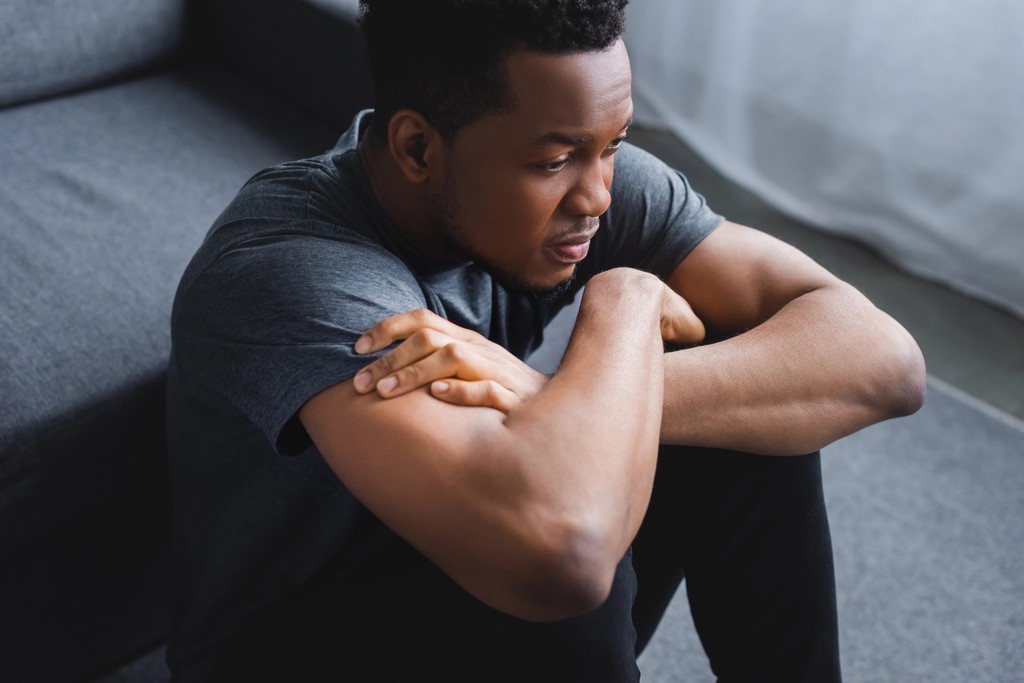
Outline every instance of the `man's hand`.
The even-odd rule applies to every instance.
[[[666,283],[661,283],[661,334],[663,341],[680,345],[690,345],[698,343],[704,339],[706,332],[704,325],[685,298],[673,290]],[[654,276],[647,276],[655,279]]]
[[[538,392],[547,381],[548,377],[534,370],[500,346],[425,309],[420,309],[391,317],[375,325],[355,343],[357,353],[372,353],[400,340],[405,340],[398,347],[357,373],[353,383],[358,393],[369,393],[375,390],[382,398],[392,398],[429,384],[431,396],[456,405],[493,408],[506,413]],[[661,331],[663,340],[679,344],[692,344],[702,340],[705,333],[703,325],[686,300],[664,285],[659,288],[661,296]],[[615,269],[602,277],[655,279],[652,276],[628,269]]]
[[[364,394],[376,390],[384,399],[399,396],[429,384],[431,396],[456,405],[490,407],[506,413],[538,392],[547,381],[547,377],[531,368],[502,347],[425,309],[421,309],[391,317],[372,327],[355,343],[355,351],[362,354],[375,352],[401,340],[405,340],[386,355],[370,364],[354,377],[356,392]]]

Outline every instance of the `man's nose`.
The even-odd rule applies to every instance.
[[[597,217],[605,213],[611,202],[610,188],[612,177],[612,158],[603,158],[588,164],[580,170],[578,178],[569,198],[569,204],[566,208],[573,215],[580,215]]]

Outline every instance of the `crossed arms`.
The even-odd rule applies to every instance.
[[[557,373],[545,379],[487,340],[422,311],[394,317],[375,326],[356,344],[359,352],[372,352],[403,338],[404,342],[361,374],[314,397],[300,410],[300,419],[324,458],[351,491],[387,525],[431,559],[465,589],[490,606],[528,620],[555,620],[586,612],[605,601],[616,566],[639,528],[649,500],[659,442],[705,445],[781,455],[808,452],[874,422],[916,410],[923,398],[923,360],[907,332],[854,291],[793,249],[761,233],[726,223],[702,242],[664,283],[637,270],[619,269],[600,274],[587,284],[573,336]],[[662,341],[693,342],[704,336],[704,325],[720,342],[664,354]]]

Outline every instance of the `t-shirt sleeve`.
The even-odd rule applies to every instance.
[[[355,354],[354,342],[372,325],[392,315],[426,306],[425,297],[413,276],[399,260],[379,246],[358,240],[330,239],[307,235],[284,235],[245,242],[222,254],[201,272],[177,301],[172,329],[176,367],[191,396],[211,409],[241,415],[257,427],[280,454],[299,454],[311,444],[296,415],[300,407],[316,394],[351,377],[377,356]]]
[[[585,273],[588,277],[613,267],[626,266],[648,271],[665,280],[693,248],[724,221],[723,217],[711,210],[702,196],[692,188],[684,176],[651,154],[632,145],[624,144],[616,156],[611,205],[602,218],[602,227],[592,245],[592,258],[584,262],[591,272]]]

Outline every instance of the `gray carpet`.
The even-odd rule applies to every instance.
[[[823,459],[837,569],[842,655],[845,680],[856,683],[890,682],[1019,683],[1024,680],[1024,425],[932,379],[926,406],[913,417],[880,424],[847,438],[826,449]],[[692,626],[684,592],[680,591],[640,664],[646,681],[701,683],[713,680]],[[159,651],[100,681],[104,683],[130,683],[166,680]],[[550,366],[555,360],[534,359],[541,366]]]
[[[1024,680],[1024,424],[974,401],[936,380],[931,380],[926,407],[912,417],[876,425],[843,440],[824,450],[823,465],[835,553],[844,679],[853,682],[1019,683]],[[684,591],[680,591],[640,664],[646,681],[701,683],[713,680],[691,623]]]

